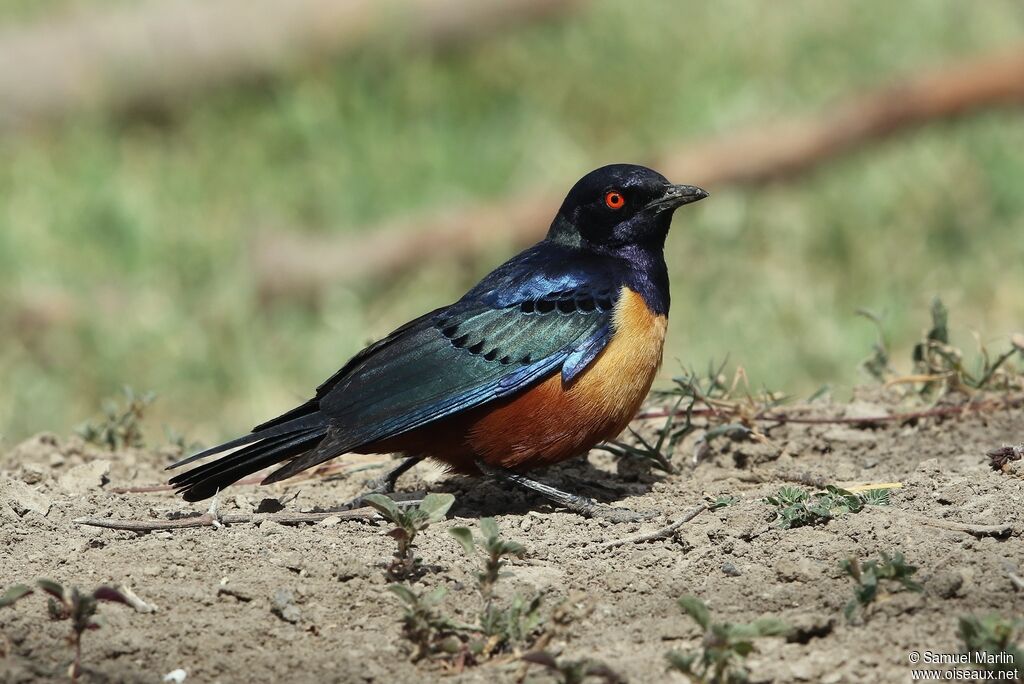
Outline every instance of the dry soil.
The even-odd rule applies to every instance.
[[[533,497],[490,481],[448,477],[430,466],[419,466],[400,484],[404,491],[448,491],[458,497],[450,518],[420,534],[418,552],[428,570],[415,588],[448,587],[443,611],[471,622],[479,604],[472,565],[445,528],[495,516],[505,536],[528,547],[525,559],[513,561],[499,595],[541,593],[546,611],[568,606],[578,617],[555,630],[548,648],[565,659],[595,658],[633,682],[685,681],[665,668],[665,652],[698,648],[702,632],[677,607],[676,598],[689,593],[704,599],[717,619],[742,623],[765,615],[781,618],[796,628],[789,638],[762,638],[746,662],[754,682],[910,682],[909,652],[958,652],[957,618],[969,614],[1024,614],[1024,591],[1013,581],[1024,569],[1024,499],[1021,461],[994,472],[983,455],[989,449],[1024,437],[1024,411],[1002,412],[865,427],[854,424],[780,425],[765,430],[770,442],[717,439],[701,462],[693,463],[694,437],[679,445],[674,456],[679,474],[667,475],[599,453],[542,474],[548,480],[657,517],[641,523],[615,524],[558,510]],[[384,522],[334,521],[292,527],[270,522],[144,533],[83,527],[72,522],[82,516],[161,520],[205,512],[206,506],[185,504],[168,492],[114,493],[113,488],[161,483],[173,450],[107,452],[74,439],[40,435],[0,455],[0,588],[45,577],[86,588],[103,583],[126,585],[156,610],[142,613],[113,603],[101,607],[106,626],[85,636],[83,682],[155,682],[180,667],[191,682],[513,682],[523,667],[511,654],[459,671],[435,662],[412,663],[400,630],[401,607],[387,587],[383,568],[394,546]],[[0,681],[60,681],[68,663],[64,624],[47,621],[43,599],[36,594],[0,612],[8,656],[0,660]],[[814,526],[780,530],[764,497],[800,480],[851,485],[898,481],[890,506],[875,506]],[[348,499],[381,471],[379,467],[272,487],[236,486],[220,495],[219,513],[322,509]],[[917,567],[923,593],[897,592],[879,600],[867,620],[846,621],[842,613],[854,587],[838,566],[851,555],[866,560],[897,550]],[[603,549],[606,542],[663,527],[699,503],[728,493],[740,501],[717,511],[706,510],[665,539]],[[824,402],[793,410],[818,417],[877,415],[902,409],[875,397],[844,404]],[[959,525],[1010,525],[1003,535],[957,529]],[[527,680],[553,681],[535,666]]]

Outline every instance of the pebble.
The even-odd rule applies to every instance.
[[[298,623],[301,619],[301,611],[294,603],[294,595],[292,591],[281,587],[274,592],[272,600],[273,603],[272,612],[279,617],[289,623]]]
[[[49,469],[41,464],[28,462],[20,465],[19,472],[19,476],[21,480],[27,484],[37,484],[45,480],[49,475]]]

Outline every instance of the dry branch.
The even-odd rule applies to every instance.
[[[172,104],[182,96],[228,84],[283,73],[297,66],[352,51],[384,38],[413,46],[444,46],[506,29],[513,23],[544,18],[566,10],[578,0],[150,0],[103,12],[52,19],[30,26],[15,26],[0,30],[0,131],[61,118],[74,111]]]
[[[111,529],[144,532],[164,530],[171,530],[270,521],[285,525],[320,522],[331,517],[345,519],[366,521],[379,517],[374,509],[366,507],[347,511],[298,513],[256,514],[233,514],[217,515],[209,512],[203,515],[171,520],[127,520],[108,518],[77,518],[72,522],[81,525]]]
[[[680,518],[666,526],[653,531],[613,540],[601,544],[596,547],[603,550],[629,544],[640,543],[667,538],[674,534],[680,527],[693,519],[707,508],[706,504],[701,504],[686,511]]]
[[[850,98],[815,115],[729,132],[709,141],[684,143],[667,154],[651,155],[650,164],[678,182],[695,183],[714,192],[725,185],[758,183],[789,177],[872,142],[924,124],[990,108],[1024,103],[1024,48],[988,56],[923,72]],[[562,195],[545,188],[528,190],[492,204],[480,204],[435,216],[385,224],[360,231],[366,237],[265,234],[254,243],[253,256],[262,297],[314,295],[328,285],[344,281],[356,282],[366,277],[386,278],[416,266],[426,254],[444,253],[453,258],[473,257],[489,245],[502,241],[521,246],[540,238],[558,207]]]
[[[905,511],[899,511],[909,519],[919,524],[948,530],[964,532],[979,538],[986,537],[1008,537],[1015,533],[1016,527],[1011,523],[989,525],[991,524],[972,524],[927,517],[913,514]]]

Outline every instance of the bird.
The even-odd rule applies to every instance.
[[[424,458],[460,474],[501,476],[588,516],[598,510],[596,502],[535,481],[525,473],[586,454],[592,447],[621,433],[642,406],[661,364],[670,303],[669,276],[663,252],[675,209],[709,196],[698,186],[673,184],[653,169],[633,164],[609,164],[586,174],[570,188],[543,239],[494,269],[455,302],[417,317],[357,353],[316,389],[311,399],[233,440],[202,451],[169,466],[173,469],[215,454],[235,450],[169,479],[186,501],[204,500],[247,475],[281,463],[261,483],[276,483],[346,453],[396,453],[407,457],[371,491],[391,493],[399,476]]]

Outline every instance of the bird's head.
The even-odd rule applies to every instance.
[[[551,227],[548,238],[561,242],[568,242],[602,250],[612,250],[633,245],[648,246],[660,249],[667,235],[674,210],[681,206],[708,197],[707,192],[695,186],[671,184],[664,176],[646,167],[628,164],[613,164],[596,169],[579,180],[568,193]]]

